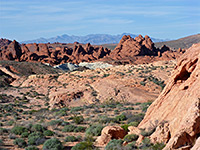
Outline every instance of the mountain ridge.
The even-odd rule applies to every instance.
[[[32,40],[28,40],[20,42],[21,43],[26,43],[24,44],[31,43],[49,43],[47,42],[53,43],[57,42],[64,43],[72,43],[76,42],[83,43],[83,44],[90,43],[95,45],[106,44],[119,43],[119,42],[124,35],[129,35],[133,38],[134,38],[139,35],[136,34],[124,33],[115,35],[107,34],[89,34],[84,36],[80,36],[64,34],[60,36],[57,36],[49,38],[43,38],[43,37],[36,39]],[[152,41],[157,42],[162,42],[166,40],[154,38],[151,37]]]

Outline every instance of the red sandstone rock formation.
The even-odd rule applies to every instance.
[[[178,62],[176,67],[168,83],[160,95],[153,103],[148,109],[146,114],[143,120],[138,127],[148,130],[156,128],[155,132],[150,136],[152,142],[162,142],[166,143],[165,149],[179,149],[183,148],[187,149],[191,148],[195,141],[200,135],[200,86],[200,44],[196,44],[189,48],[186,53],[182,55]]]
[[[0,42],[4,44],[1,45],[4,45],[1,49],[0,54],[0,60],[5,60],[26,61],[37,61],[45,63],[49,63],[53,65],[61,64],[66,62],[79,63],[84,61],[88,62],[96,60],[104,57],[110,53],[110,50],[107,49],[100,46],[95,46],[95,47],[89,44],[89,43],[84,46],[76,42],[73,44],[73,47],[67,46],[69,45],[59,43],[49,44],[42,44],[44,43],[36,44],[37,43],[29,44],[24,44],[20,45],[18,42],[14,41],[10,43],[1,38]],[[6,47],[5,44],[6,43],[8,44]]]
[[[149,37],[149,36],[142,37],[142,35],[140,35],[134,39],[129,36],[124,35],[117,46],[110,54],[108,57],[104,57],[104,61],[110,62],[114,61],[114,63],[118,62],[123,64],[126,63],[132,63],[136,64],[141,63],[148,63],[159,60],[166,60],[175,59],[179,57],[185,51],[171,51],[167,46],[163,46],[161,49],[157,49],[152,41]]]
[[[1,47],[0,56],[0,60],[6,60],[27,61],[37,61],[45,63],[49,63],[53,65],[56,65],[69,62],[75,63],[96,61],[98,60],[102,61],[106,61],[110,63],[116,62],[120,64],[129,63],[139,64],[140,63],[149,63],[158,60],[166,60],[175,59],[181,55],[185,50],[171,51],[168,47],[164,46],[160,49],[157,49],[151,39],[147,35],[144,37],[140,35],[134,39],[129,36],[124,35],[117,46],[112,52],[108,49],[101,46],[93,46],[89,43],[85,45],[84,44],[80,44],[76,42],[72,44],[57,43],[49,44],[51,43],[45,44],[42,43],[38,44],[34,43],[30,44],[24,44],[20,45],[18,42],[14,41],[10,43],[1,38],[0,43],[4,43],[4,47]],[[10,44],[6,46],[5,43]]]

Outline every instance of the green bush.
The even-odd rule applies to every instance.
[[[148,108],[152,103],[153,102],[145,102],[147,103],[142,103],[141,105],[143,113],[144,112],[146,112]]]
[[[53,136],[54,134],[54,132],[50,130],[46,130],[43,132],[44,136]]]
[[[80,140],[76,137],[74,136],[68,136],[65,138],[65,142],[75,142]]]
[[[128,131],[128,127],[131,125],[127,124],[125,124],[121,126],[127,133]]]
[[[19,138],[18,138],[14,140],[13,143],[14,145],[18,145],[19,148],[23,148],[26,147],[27,144],[26,143],[24,140],[25,139]]]
[[[138,148],[142,149],[150,149],[151,145],[152,146],[154,145],[149,141],[151,140],[145,137],[140,145],[141,146]]]
[[[0,128],[0,133],[1,135],[5,133],[8,133],[8,130],[4,128]]]
[[[82,141],[84,142],[81,142],[72,147],[72,149],[70,150],[93,150],[94,148],[93,144],[91,143],[93,142]]]
[[[62,132],[73,132],[76,127],[77,126],[71,125],[67,125],[63,127],[65,128],[62,129]]]
[[[143,135],[145,137],[149,136],[154,132],[156,128],[154,128],[152,129],[148,130],[150,131],[146,131],[142,129],[141,131],[141,135]]]
[[[105,150],[113,150],[124,149],[122,148],[123,140],[119,139],[118,139],[114,139],[112,140],[106,145]]]
[[[155,145],[151,146],[151,149],[154,150],[160,150],[164,148],[165,146],[165,144],[161,143],[156,143]]]
[[[11,120],[7,122],[8,127],[9,126],[12,126],[14,124],[14,120]]]
[[[122,114],[119,115],[114,118],[118,121],[123,121],[127,119],[126,115],[122,113]]]
[[[98,124],[99,125],[93,125],[89,127],[86,131],[86,135],[99,136],[101,135],[101,132],[104,127],[102,125]]]
[[[132,142],[125,146],[125,149],[127,150],[131,150],[138,149],[137,145],[136,147],[136,142],[134,142],[136,141]]]
[[[42,132],[46,130],[43,126],[39,124],[36,124],[32,126],[31,130],[34,131]]]
[[[43,148],[43,150],[62,150],[63,149],[63,145],[62,144],[58,139],[54,138],[48,140],[44,143]]]
[[[3,140],[1,138],[0,140],[0,146],[3,146],[4,144]]]
[[[21,134],[21,138],[25,138],[29,136],[29,134],[26,130],[26,132],[24,132]]]
[[[79,124],[83,122],[84,120],[83,116],[75,116],[74,115],[73,120],[76,124]]]
[[[39,145],[44,143],[45,141],[45,139],[42,133],[38,132],[35,132],[31,133],[28,137],[28,145]]]
[[[70,111],[71,113],[81,111],[85,109],[82,107],[72,107]]]
[[[81,126],[77,126],[74,130],[74,132],[84,132],[86,129],[86,127]]]
[[[132,122],[131,122],[127,125],[137,127],[139,123],[139,122],[134,121]]]
[[[27,128],[26,128],[22,126],[16,126],[12,128],[11,131],[13,133],[17,135],[20,135],[25,132],[28,132]]]
[[[35,146],[29,146],[24,149],[26,150],[38,150],[40,149]]]
[[[132,115],[131,117],[127,119],[127,123],[129,124],[131,122],[141,122],[144,117],[145,114],[144,113],[140,113],[138,114]]]
[[[61,125],[62,121],[60,120],[53,120],[49,122],[48,121],[48,125],[52,126]]]
[[[124,141],[129,142],[136,141],[137,140],[139,136],[135,134],[127,134],[123,139]]]

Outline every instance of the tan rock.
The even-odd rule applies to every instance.
[[[200,136],[196,141],[194,146],[193,146],[191,150],[199,150],[200,148]]]
[[[122,128],[118,126],[107,126],[104,128],[103,129],[101,133],[101,136],[98,137],[96,141],[98,144],[99,145],[104,145],[108,144],[111,139],[121,139],[127,134],[125,130]]]
[[[139,128],[133,126],[129,126],[128,129],[129,130],[128,134],[133,134],[140,135],[141,131]]]
[[[163,91],[157,99],[153,103],[148,109],[146,114],[144,118],[138,127],[141,128],[147,128],[151,127],[153,122],[155,127],[158,126],[155,132],[152,134],[151,139],[155,142],[163,142],[167,143],[165,149],[177,149],[185,147],[190,147],[200,133],[200,91],[199,93],[200,85],[200,44],[196,44],[187,50],[182,56],[179,60],[175,69],[171,77]],[[168,124],[161,126],[159,125],[163,122],[167,122]],[[157,122],[157,124],[154,123]]]

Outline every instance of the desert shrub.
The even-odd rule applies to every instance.
[[[14,124],[14,120],[11,120],[7,122],[8,127],[9,126],[12,126]]]
[[[4,144],[3,140],[1,138],[0,140],[0,146],[3,146]]]
[[[122,149],[123,140],[119,139],[114,139],[112,140],[106,145],[105,150],[115,150]]]
[[[71,125],[67,125],[63,127],[65,128],[62,129],[62,132],[73,132],[76,127],[77,126]]]
[[[73,120],[76,124],[79,124],[83,122],[84,120],[83,116],[75,116],[74,115]]]
[[[132,142],[125,146],[125,149],[127,150],[131,150],[138,149],[137,145],[136,147],[136,142],[134,142],[136,141]]]
[[[65,138],[65,142],[75,142],[80,140],[80,139],[74,136],[68,136]]]
[[[141,122],[144,117],[145,114],[144,113],[140,113],[138,114],[132,115],[131,117],[127,119],[127,123],[129,124],[131,122]]]
[[[8,133],[8,130],[4,128],[0,128],[0,133],[1,135],[5,133]]]
[[[29,146],[24,149],[26,150],[38,150],[40,149],[35,146]]]
[[[70,111],[71,113],[81,111],[85,108],[79,107],[72,107]]]
[[[36,124],[32,126],[31,130],[37,132],[35,131],[39,132],[42,132],[46,130],[41,124]]]
[[[131,122],[127,125],[137,127],[139,123],[139,122],[134,121],[132,122]]]
[[[86,127],[81,126],[77,126],[74,130],[73,132],[84,132],[86,129]]]
[[[139,136],[135,134],[128,134],[122,139],[127,142],[131,142],[137,140]]]
[[[18,138],[14,140],[13,143],[14,145],[18,145],[19,148],[23,148],[26,147],[27,144],[26,144],[25,140],[21,138]]]
[[[21,138],[25,138],[28,137],[29,133],[26,131],[21,134]]]
[[[43,150],[62,150],[63,149],[63,145],[62,144],[58,139],[54,138],[48,140],[44,143],[43,148]]]
[[[27,128],[26,128],[22,126],[16,126],[12,128],[11,131],[13,133],[17,135],[20,135],[25,132],[28,132]]]
[[[127,119],[126,115],[123,113],[119,115],[114,118],[118,121],[123,121]]]
[[[35,132],[31,133],[28,137],[28,145],[39,145],[44,143],[45,142],[45,138],[42,133],[38,132]]]
[[[104,127],[102,125],[98,124],[97,125],[93,125],[89,127],[86,131],[86,135],[99,136],[101,135],[101,132]]]
[[[145,137],[139,147],[141,149],[150,149],[151,145],[152,146],[154,145],[149,141],[151,140]]]
[[[54,134],[54,132],[50,130],[46,130],[43,132],[44,136],[53,136]]]
[[[144,112],[146,112],[148,108],[152,103],[153,102],[145,102],[147,103],[142,103],[141,105],[143,113]]]
[[[102,124],[111,123],[109,122],[114,122],[114,119],[112,118],[107,117],[109,116],[99,116],[99,117],[97,121]]]
[[[60,125],[62,122],[62,120],[50,120],[52,121],[48,122],[48,125],[53,126]]]
[[[151,146],[151,148],[153,150],[160,150],[164,148],[165,146],[165,144],[161,143],[157,143]]]
[[[93,150],[94,148],[93,143],[91,142],[85,141],[83,141],[79,143],[74,146],[73,146],[71,150]]]
[[[146,131],[143,129],[141,129],[141,135],[145,136],[143,137],[149,136],[154,132],[156,128],[151,128],[153,129],[148,129],[150,130]]]
[[[59,111],[54,114],[61,116],[66,116],[67,115],[67,111],[69,111],[69,108],[66,107],[59,110]]]
[[[127,133],[128,131],[128,127],[131,125],[127,124],[125,124],[120,126],[123,128]]]

